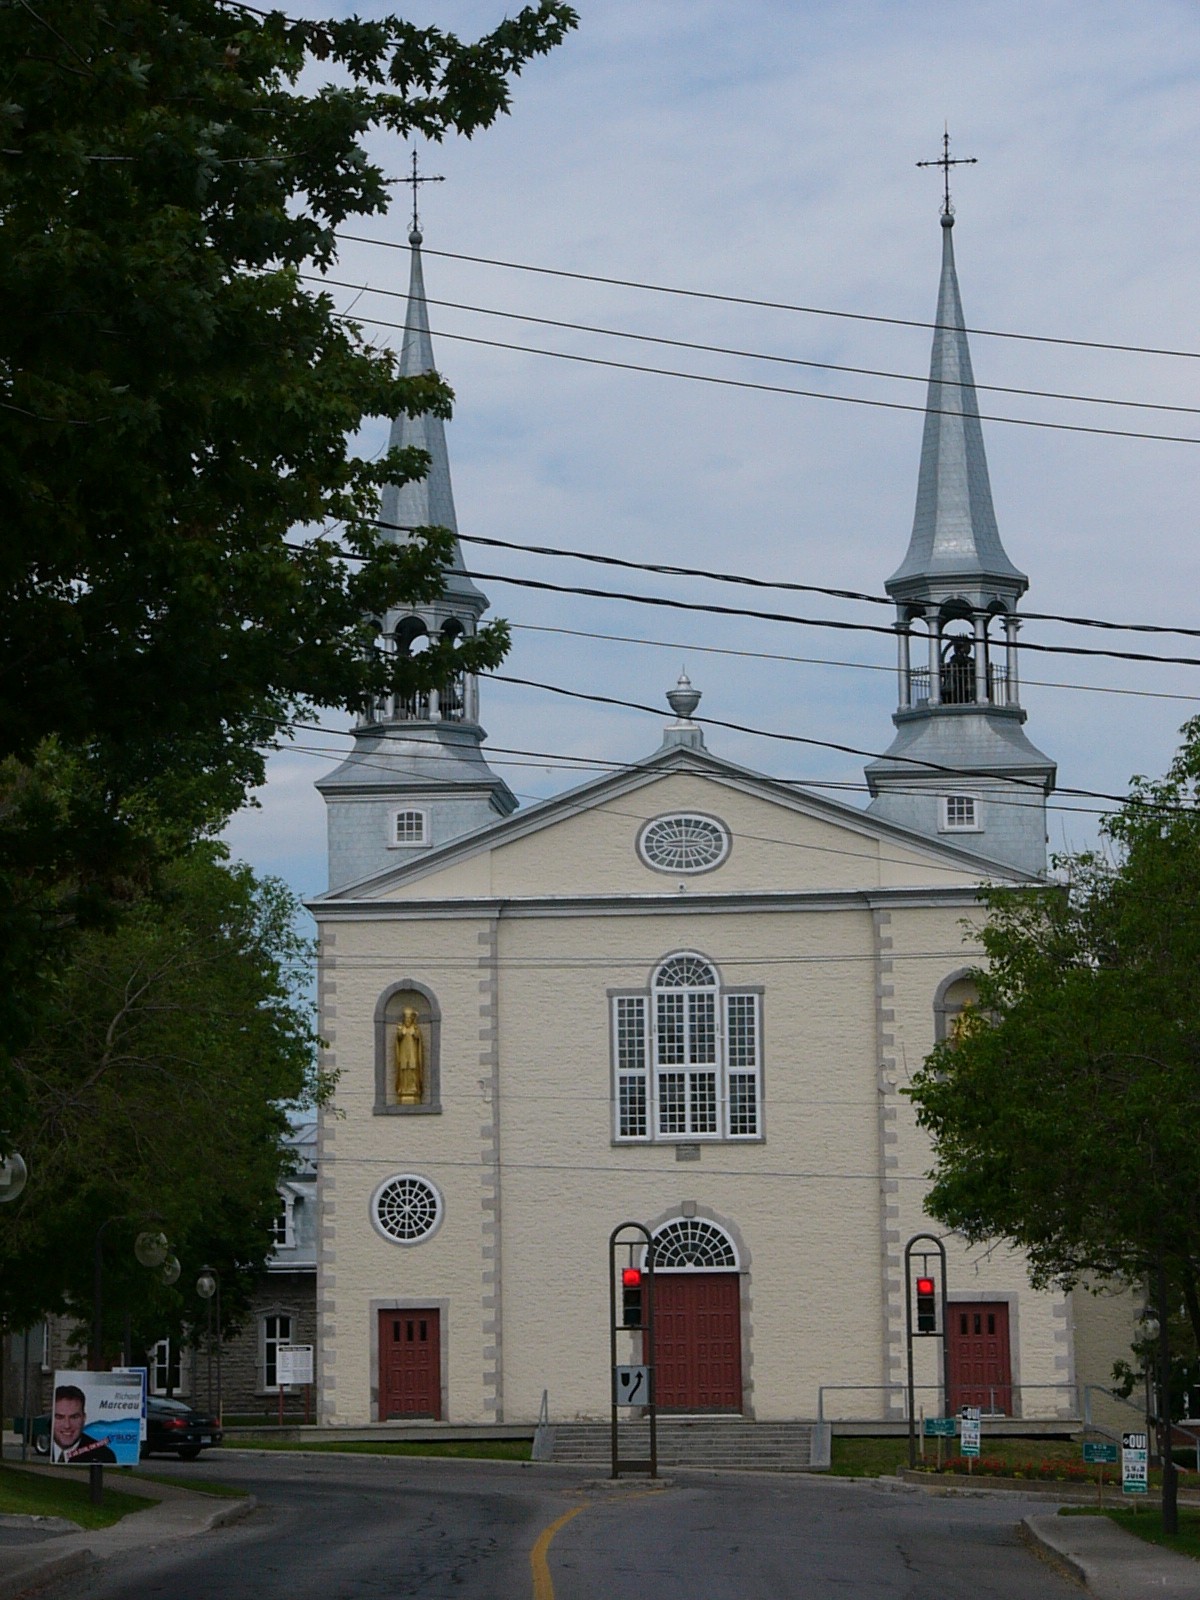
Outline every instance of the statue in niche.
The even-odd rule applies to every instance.
[[[421,1105],[425,1098],[425,1057],[424,1042],[417,1012],[413,1007],[404,1007],[394,1033],[394,1081],[397,1102],[402,1105]]]

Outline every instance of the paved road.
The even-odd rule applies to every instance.
[[[618,1487],[591,1487],[577,1469],[345,1456],[251,1456],[230,1452],[178,1469],[184,1481],[211,1477],[245,1486],[261,1499],[260,1510],[236,1526],[132,1557],[120,1571],[112,1565],[53,1592],[77,1600],[385,1600],[408,1595],[428,1600],[752,1600],[1067,1600],[1080,1591],[1036,1559],[1016,1539],[1014,1527],[1031,1503],[1010,1494],[945,1500],[869,1484],[753,1475],[677,1474],[670,1488],[653,1492],[634,1479]]]

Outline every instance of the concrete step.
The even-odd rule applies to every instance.
[[[658,1459],[661,1466],[688,1466],[718,1469],[799,1471],[812,1470],[812,1424],[803,1421],[758,1423],[737,1417],[661,1418],[658,1425]],[[565,1422],[554,1425],[553,1461],[565,1463],[605,1466],[611,1462],[611,1426],[604,1422]],[[643,1459],[649,1454],[649,1424],[645,1419],[619,1423],[619,1452],[623,1459]]]

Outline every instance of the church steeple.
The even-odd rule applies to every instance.
[[[913,527],[906,557],[885,587],[897,606],[899,706],[894,718],[898,733],[885,757],[866,768],[873,812],[930,834],[961,834],[960,844],[1034,875],[1045,869],[1045,799],[1054,784],[1055,767],[1025,738],[1019,693],[1017,605],[1029,582],[1004,551],[994,511],[975,386],[953,252],[953,215],[948,193],[941,218],[942,264]]]
[[[355,729],[355,745],[346,761],[316,785],[328,804],[329,889],[335,890],[411,860],[416,853],[471,831],[513,811],[518,804],[507,784],[492,772],[483,755],[477,678],[458,672],[437,687],[413,695],[386,695],[364,710]],[[403,413],[391,421],[390,447],[420,449],[431,461],[425,478],[386,486],[381,497],[382,538],[401,544],[409,540],[415,527],[447,527],[456,537],[442,592],[432,601],[395,609],[380,621],[380,647],[405,656],[421,651],[431,641],[473,637],[489,601],[466,574],[459,540],[443,419],[427,413],[412,418]],[[423,239],[413,214],[409,299],[399,366],[402,376],[415,377],[436,371],[426,303],[420,247]]]

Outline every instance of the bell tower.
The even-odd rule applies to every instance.
[[[948,192],[941,217],[942,264],[913,527],[907,555],[885,586],[896,605],[899,704],[893,718],[897,733],[886,754],[866,767],[872,813],[921,832],[945,838],[1029,875],[1043,875],[1046,864],[1046,801],[1054,785],[1056,766],[1025,737],[1018,668],[1018,604],[1029,583],[1003,549],[996,521],[953,251],[954,218]]]
[[[417,694],[383,696],[363,712],[356,725],[353,748],[344,763],[316,784],[327,804],[329,888],[334,891],[411,861],[425,851],[510,814],[518,804],[508,785],[489,768],[482,749],[485,734],[479,720],[479,685],[474,674],[455,673],[439,686]],[[473,637],[489,601],[467,575],[459,542],[443,420],[427,412],[413,418],[403,413],[391,422],[390,448],[420,448],[431,460],[425,478],[386,487],[381,498],[382,537],[401,544],[415,527],[441,526],[456,534],[442,593],[431,602],[395,609],[382,619],[380,647],[406,656],[423,650],[431,640]],[[422,237],[414,210],[408,306],[400,360],[400,375],[412,377],[435,371],[421,260]]]

